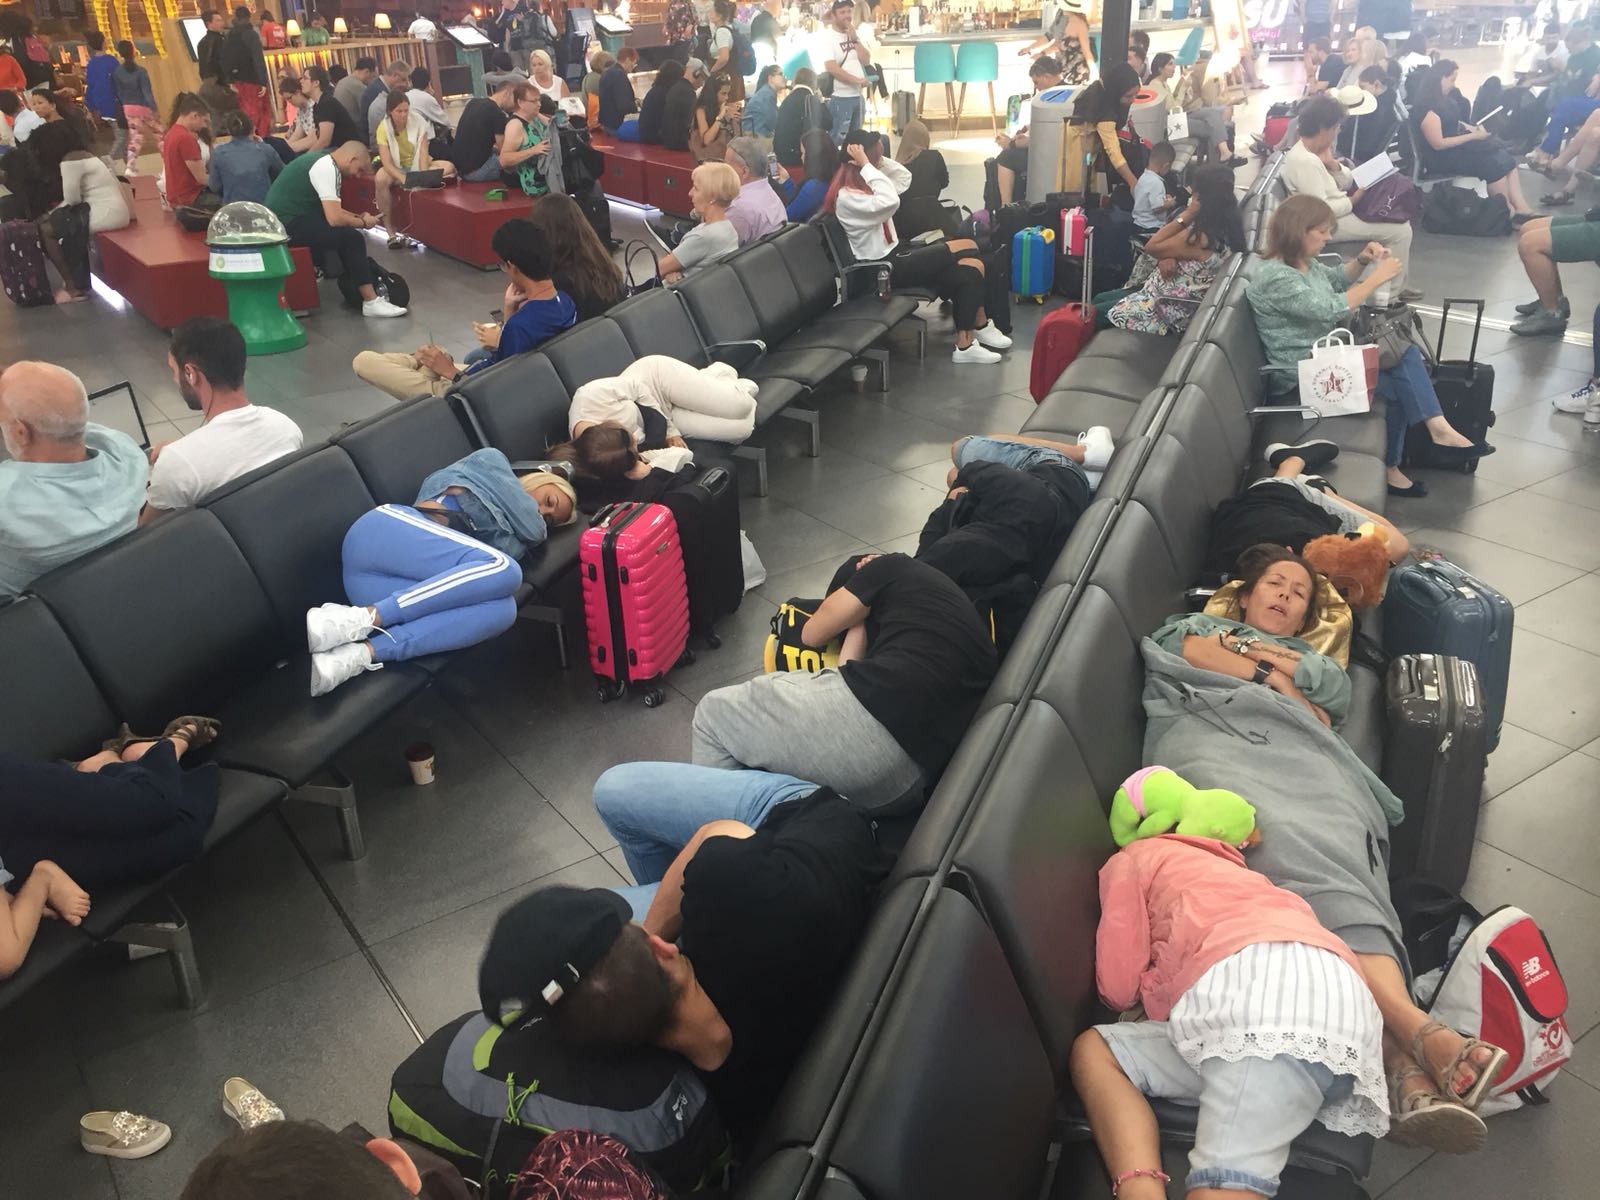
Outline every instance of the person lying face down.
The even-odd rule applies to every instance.
[[[544,887],[506,909],[497,922],[480,966],[478,993],[488,1019],[511,1027],[541,1017],[578,1044],[621,1052],[653,1045],[679,1053],[700,1072],[734,1142],[736,1156],[747,1152],[850,963],[892,859],[877,843],[871,820],[832,791],[820,789],[776,807],[757,830],[737,821],[710,821],[691,838],[658,884],[631,891],[632,901],[610,890]]]

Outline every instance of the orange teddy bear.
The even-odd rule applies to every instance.
[[[1361,525],[1355,535],[1331,534],[1318,537],[1305,544],[1302,556],[1322,573],[1345,598],[1352,610],[1359,611],[1376,607],[1382,600],[1390,562],[1387,531],[1370,521]]]

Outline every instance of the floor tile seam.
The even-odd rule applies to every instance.
[[[356,945],[358,951],[420,1046],[425,1040],[426,1034],[378,959],[348,911],[291,824],[280,810],[276,815],[290,841],[302,859],[330,905]]]
[[[1557,448],[1513,434],[1496,430],[1494,435],[1497,446],[1504,446],[1508,443],[1516,443],[1534,450],[1557,450]],[[1567,467],[1557,471],[1552,475],[1543,477],[1518,485],[1518,490],[1527,490],[1534,486],[1582,469],[1581,465]],[[1496,483],[1504,482],[1511,486],[1508,481],[1497,479],[1491,474],[1483,474],[1481,467],[1477,473],[1480,477]],[[1558,452],[1586,457],[1577,452],[1562,450]],[[1487,461],[1492,463],[1492,456]]]
[[[1519,863],[1546,876],[1596,899],[1600,899],[1600,894],[1549,869],[1527,859],[1507,848],[1497,844],[1480,833],[1478,840]],[[1506,793],[1502,794],[1486,802],[1483,807],[1496,803]]]
[[[1396,1193],[1396,1189],[1407,1179],[1437,1157],[1438,1151],[1429,1151],[1429,1153],[1392,1182],[1372,1200],[1379,1200]]]
[[[1481,533],[1471,531],[1454,526],[1444,525],[1445,529],[1487,542],[1505,549],[1516,550],[1523,553],[1533,553],[1520,546],[1511,545]],[[1457,519],[1465,514],[1485,505],[1496,501],[1505,499],[1518,492],[1527,491],[1523,488],[1518,488],[1492,499],[1470,505],[1451,515],[1451,519]],[[1595,573],[1598,568],[1585,568],[1573,563],[1566,563],[1540,555],[1533,555],[1550,562],[1576,570],[1583,574]],[[1551,497],[1539,496],[1542,499],[1555,499]],[[1538,492],[1529,494],[1540,496]]]
[[[480,904],[507,896],[550,876],[598,859],[605,862],[604,851],[595,850],[593,854],[509,886],[499,891],[470,901],[457,908],[438,913],[417,923],[384,935],[372,944],[375,949],[389,942],[415,932],[437,922],[460,914]]]

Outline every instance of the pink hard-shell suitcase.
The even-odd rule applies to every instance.
[[[591,666],[595,674],[602,703],[623,696],[632,684],[661,679],[674,665],[691,660],[687,648],[689,609],[682,548],[675,519],[665,504],[625,502],[602,508],[580,539],[580,569]],[[645,706],[654,707],[665,698],[659,686],[644,691]]]

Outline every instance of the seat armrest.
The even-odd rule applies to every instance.
[[[764,339],[744,339],[712,343],[708,344],[705,348],[709,356],[720,350],[742,347],[755,347],[760,354],[764,355],[768,348]]]
[[[1245,411],[1247,416],[1252,419],[1259,417],[1277,414],[1297,413],[1303,416],[1316,417],[1320,415],[1317,410],[1309,406],[1301,405],[1283,405],[1279,406],[1269,405],[1253,407]]]

